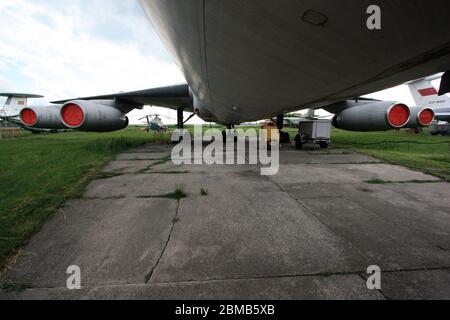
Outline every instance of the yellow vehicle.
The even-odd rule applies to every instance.
[[[264,140],[266,141],[268,146],[270,146],[272,142],[272,137],[273,139],[273,140],[279,143],[280,139],[280,134],[276,124],[272,121],[268,119],[261,127],[261,129],[263,129],[264,136]]]

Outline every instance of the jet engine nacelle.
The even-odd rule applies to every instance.
[[[58,129],[68,129],[61,121],[60,114],[61,105],[49,105],[51,106],[33,107],[27,107],[21,110],[20,115],[20,119],[23,125],[33,128]]]
[[[409,122],[411,114],[410,108],[404,104],[385,101],[369,101],[371,100],[355,102],[349,101],[334,105],[335,110],[339,110],[333,119],[333,125],[337,128],[350,131],[384,131],[403,128]]]
[[[114,102],[110,101],[106,102],[107,104],[82,100],[73,100],[63,105],[60,111],[61,122],[69,128],[89,132],[109,132],[123,129],[127,127],[129,123],[128,117],[120,110],[114,107]]]
[[[414,107],[410,107],[411,112],[411,116],[409,121],[405,126],[405,128],[415,128],[426,127],[430,125],[434,121],[435,115],[434,111],[432,109],[428,108]]]

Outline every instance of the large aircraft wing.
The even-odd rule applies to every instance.
[[[177,85],[144,90],[129,92],[123,92],[115,94],[103,95],[56,101],[51,102],[57,104],[63,104],[70,101],[77,100],[116,100],[119,102],[127,103],[138,106],[148,105],[165,107],[175,109],[182,107],[186,111],[193,111],[193,101],[189,91],[189,87],[186,83],[185,84]]]

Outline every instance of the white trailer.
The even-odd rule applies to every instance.
[[[303,148],[304,144],[311,143],[315,146],[319,145],[321,149],[327,149],[331,141],[331,120],[311,120],[301,121],[299,124],[299,132],[295,139],[296,148],[300,150]]]

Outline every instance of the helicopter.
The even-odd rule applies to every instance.
[[[146,120],[146,131],[148,132],[152,131],[159,132],[166,132],[169,130],[168,126],[164,125],[159,114],[150,114],[137,120]]]

